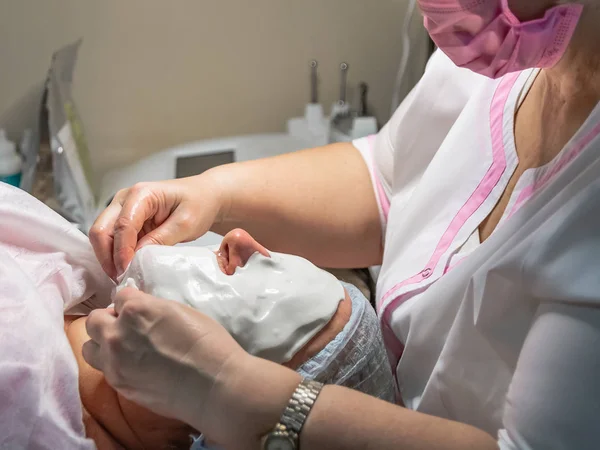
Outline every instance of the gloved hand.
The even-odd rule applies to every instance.
[[[207,403],[209,394],[220,379],[225,379],[250,357],[234,340],[221,325],[198,311],[176,302],[159,299],[132,288],[125,288],[116,295],[114,309],[95,309],[87,319],[86,328],[91,340],[85,343],[82,350],[85,360],[93,367],[104,372],[107,381],[123,396],[164,416],[178,419],[188,423],[190,419],[201,420],[203,406]]]
[[[196,239],[208,231],[221,215],[224,196],[216,180],[208,171],[201,175],[183,179],[146,183],[139,183],[130,188],[119,191],[106,209],[98,218],[90,230],[90,241],[105,272],[114,279],[125,270],[131,261],[136,250],[147,244],[172,245],[182,242],[188,242]]]
[[[94,310],[87,318],[86,328],[91,340],[85,343],[82,350],[83,356],[90,365],[103,372],[108,382],[123,396],[163,416],[178,419],[196,428],[223,448],[236,449],[249,448],[250,441],[258,444],[260,438],[276,424],[288,400],[301,378],[297,373],[274,363],[251,356],[242,349],[219,323],[192,308],[173,301],[160,299],[126,287],[115,296],[115,309]]]

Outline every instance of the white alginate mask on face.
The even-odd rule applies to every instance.
[[[226,275],[221,270],[214,253],[207,248],[191,247],[147,246],[138,251],[122,278],[117,290],[127,286],[134,287],[148,294],[186,304],[207,315],[221,323],[243,348],[251,354],[279,363],[287,362],[313,337],[326,325],[333,316],[345,294],[343,287],[334,276],[318,268],[304,258],[272,252],[266,257],[257,252],[252,255],[243,267],[237,267],[233,275]]]

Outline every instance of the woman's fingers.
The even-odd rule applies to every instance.
[[[113,261],[118,275],[122,274],[126,269],[133,258],[138,242],[138,235],[148,220],[154,219],[156,215],[160,213],[160,206],[157,198],[158,194],[144,184],[137,184],[130,189],[122,204],[122,208],[113,223],[113,233],[114,237],[113,246]]]
[[[117,271],[115,266],[113,257],[114,239],[114,224],[118,217],[121,211],[121,204],[116,197],[111,203],[100,215],[96,220],[89,233],[89,237],[97,258],[106,274],[115,280],[117,276]]]
[[[114,310],[117,316],[122,316],[126,306],[129,313],[133,313],[129,316],[143,315],[143,302],[152,302],[155,298],[134,288],[129,287],[125,287],[116,294],[114,300]]]
[[[125,271],[133,258],[136,250],[148,244],[171,245],[192,240],[206,232],[212,225],[219,209],[218,196],[212,194],[215,188],[196,177],[186,180],[175,180],[147,183],[139,183],[118,193],[109,206],[98,218],[90,231],[90,238],[98,259],[105,271],[114,280]],[[200,197],[205,192],[209,194],[206,201],[200,202]]]
[[[92,340],[88,340],[83,344],[82,349],[82,355],[85,361],[91,366],[97,370],[103,371],[103,361],[100,355],[100,347],[97,343]]]
[[[86,331],[90,338],[82,347],[82,356],[86,362],[96,369],[104,372],[106,369],[105,365],[109,363],[102,355],[102,349],[107,347],[113,349],[114,345],[117,341],[117,315],[112,307],[107,309],[97,309],[92,311],[87,318],[85,323]]]
[[[173,212],[165,221],[142,237],[138,243],[136,251],[147,245],[174,245],[181,242],[187,242],[192,237],[192,231],[194,227],[194,220],[191,214],[190,214],[180,207]],[[201,214],[200,210],[197,214]]]
[[[96,309],[90,313],[86,320],[85,326],[88,334],[92,340],[100,345],[103,345],[115,324],[116,318],[112,311],[108,311],[104,309]]]

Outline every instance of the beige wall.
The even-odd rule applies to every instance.
[[[52,51],[80,37],[84,40],[76,73],[75,97],[85,125],[95,168],[99,172],[158,150],[192,140],[229,135],[283,130],[286,118],[301,114],[309,95],[307,62],[314,57],[320,62],[320,100],[328,107],[338,96],[338,65],[342,60],[350,64],[349,83],[352,88],[362,79],[370,85],[370,105],[382,123],[389,117],[390,98],[400,57],[402,25],[407,0],[102,0],[0,0],[0,122],[16,132],[34,88],[44,78]],[[415,58],[408,83],[416,81],[423,66],[426,42],[416,13],[413,28]]]

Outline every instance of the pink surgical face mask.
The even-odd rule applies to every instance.
[[[507,0],[417,0],[425,18],[424,24],[434,42],[457,65],[492,78],[498,78],[508,73],[533,68],[548,68],[554,66],[563,56],[572,37],[580,18],[583,5],[567,4],[554,7],[548,10],[543,18],[522,22],[510,11]]]

